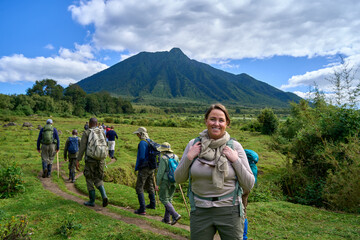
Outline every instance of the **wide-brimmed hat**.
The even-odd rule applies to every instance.
[[[52,124],[53,122],[53,120],[51,119],[49,119],[45,122],[48,124]]]
[[[165,142],[161,144],[159,148],[158,146],[158,151],[163,152],[173,152],[171,149],[171,145],[167,142]]]
[[[146,133],[147,131],[145,127],[140,127],[134,132],[133,133],[133,134],[142,133]]]

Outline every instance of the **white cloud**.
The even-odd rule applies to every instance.
[[[314,86],[314,82],[321,91],[330,92],[333,88],[333,84],[328,80],[333,76],[335,71],[337,72],[341,72],[341,65],[338,61],[338,63],[333,63],[325,68],[314,71],[308,72],[302,75],[297,75],[292,77],[288,80],[288,84],[280,86],[280,89],[284,90],[294,88],[301,86]],[[354,85],[359,84],[360,82],[360,72],[358,68],[360,67],[360,54],[356,54],[346,58],[344,58],[344,61],[347,66],[348,70],[352,69],[351,73],[355,76],[351,76],[354,80]]]
[[[93,40],[98,48],[120,51],[128,50],[130,52],[170,50],[173,46],[179,47],[190,57],[198,60],[215,59],[227,59],[258,58],[270,57],[276,55],[305,56],[330,55],[340,53],[349,55],[360,53],[360,40],[357,32],[360,27],[360,23],[358,15],[360,11],[360,2],[356,0],[332,1],[323,0],[317,1],[310,0],[304,1],[273,1],[261,0],[257,1],[219,0],[186,0],[180,1],[168,0],[131,1],[121,0],[89,0],[69,7],[73,18],[82,25],[94,24]]]
[[[74,83],[82,79],[107,68],[108,66],[93,60],[93,55],[90,46],[86,45],[81,46],[79,45],[75,45],[76,51],[72,51],[68,49],[62,48],[59,51],[59,56],[51,57],[42,57],[28,58],[21,54],[18,54],[10,56],[4,56],[0,58],[0,82],[6,82],[11,83],[23,81],[35,82],[37,80],[48,78],[56,80],[60,84],[66,86],[70,83]]]
[[[55,49],[53,48],[55,47],[51,44],[47,44],[44,48],[51,50]]]

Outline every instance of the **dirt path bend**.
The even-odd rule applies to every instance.
[[[174,239],[187,239],[186,237],[180,236],[173,233],[165,229],[156,228],[148,223],[145,218],[153,219],[161,221],[162,218],[157,216],[150,216],[148,215],[143,217],[144,219],[127,217],[121,215],[113,212],[99,205],[95,204],[95,207],[87,207],[93,210],[100,214],[102,214],[124,222],[128,224],[133,224],[145,230],[155,233],[170,237]],[[57,184],[51,181],[51,178],[41,178],[42,172],[40,172],[38,176],[42,183],[44,188],[65,199],[73,201],[78,203],[84,206],[83,204],[84,200],[83,199],[73,195],[65,192],[60,189]],[[65,184],[68,190],[78,195],[87,196],[75,188],[74,184],[69,182],[65,181]],[[177,223],[175,226],[183,229],[190,230],[189,226],[183,225]],[[133,212],[133,209],[131,209],[110,204],[111,206],[125,210]],[[62,179],[68,179],[64,171],[60,171]],[[77,178],[83,174],[79,173],[75,176]],[[55,174],[55,171],[52,173]]]

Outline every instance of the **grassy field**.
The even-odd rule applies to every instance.
[[[28,226],[31,233],[32,239],[62,239],[62,235],[56,234],[56,229],[65,223],[67,219],[71,218],[75,224],[81,224],[81,229],[74,231],[72,239],[167,239],[157,234],[144,230],[134,225],[130,225],[100,214],[74,202],[63,199],[44,189],[37,176],[41,170],[41,160],[40,155],[36,150],[36,142],[39,132],[36,128],[38,124],[43,125],[48,117],[35,117],[19,118],[14,119],[18,126],[0,127],[0,163],[13,162],[22,167],[25,188],[25,192],[8,199],[0,199],[0,227],[11,220],[13,216],[25,215],[29,222]],[[249,223],[249,239],[360,239],[360,215],[333,212],[308,206],[298,205],[286,202],[276,182],[280,178],[285,162],[284,157],[268,148],[269,137],[256,133],[244,132],[234,127],[227,130],[235,138],[246,148],[252,149],[259,153],[260,159],[258,165],[259,171],[258,184],[251,194],[247,212]],[[134,168],[136,157],[138,138],[132,134],[140,125],[132,125],[128,124],[113,124],[118,135],[115,155],[118,161],[107,166],[106,173],[106,180],[105,186],[111,204],[134,209],[138,207],[137,197],[133,186],[135,182]],[[175,153],[181,157],[183,151],[189,140],[197,136],[205,127],[195,123],[192,128],[146,126],[151,138],[160,143],[166,141],[170,143]],[[63,152],[64,144],[72,129],[83,130],[83,124],[89,119],[73,118],[53,118],[55,127],[62,132],[60,136],[61,145],[59,155],[59,159],[63,162]],[[183,217],[180,223],[189,225],[189,218],[179,190],[176,191],[174,206]],[[173,232],[185,236],[189,236],[189,232],[154,221],[150,221],[155,228],[168,228]],[[80,191],[87,192],[84,177],[80,177],[76,182],[76,186]],[[147,210],[148,215],[162,216],[165,209],[161,206],[154,210]],[[65,190],[63,180],[58,178],[55,170],[52,180]],[[111,208],[109,210],[131,217],[138,217],[131,213]],[[23,122],[30,122],[34,127],[29,129],[22,126]],[[158,121],[153,116],[146,121]],[[100,203],[100,195],[97,191],[97,203]],[[63,163],[63,170],[67,171],[67,166]],[[185,192],[187,186],[182,186]],[[3,124],[8,122],[0,121]]]

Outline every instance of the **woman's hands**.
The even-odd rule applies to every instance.
[[[190,147],[190,148],[187,154],[187,158],[191,161],[200,154],[201,148],[201,142],[198,142],[196,143]]]
[[[223,149],[223,154],[226,156],[229,161],[233,163],[237,161],[238,159],[238,155],[237,151],[234,150],[228,146],[225,146],[224,151]]]

